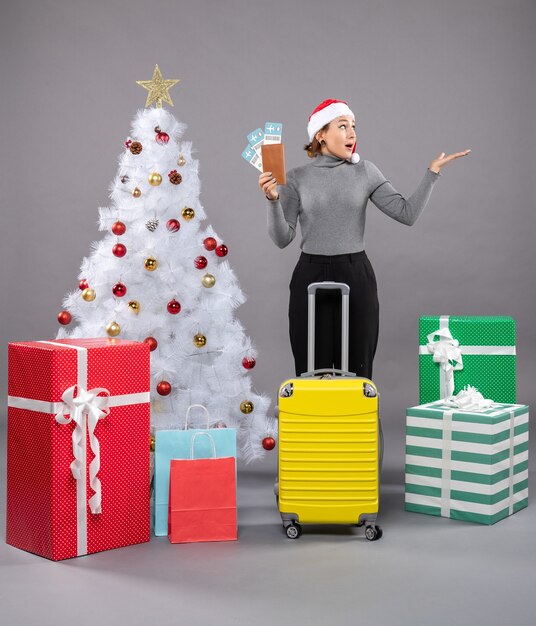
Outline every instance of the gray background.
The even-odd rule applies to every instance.
[[[96,227],[98,206],[108,206],[107,190],[132,119],[147,94],[134,81],[150,78],[156,62],[166,78],[182,79],[171,92],[175,116],[189,125],[185,138],[194,142],[200,164],[203,203],[212,225],[230,248],[229,259],[249,299],[237,312],[260,351],[253,377],[257,390],[274,397],[279,383],[294,372],[287,336],[288,281],[299,252],[297,241],[281,252],[266,234],[264,206],[255,170],[240,158],[247,133],[267,120],[282,121],[288,168],[304,164],[307,116],[325,97],[347,100],[356,114],[359,154],[375,163],[402,194],[410,194],[437,153],[472,148],[472,155],[445,168],[426,210],[414,228],[403,227],[369,205],[365,246],[379,281],[381,328],[374,378],[381,391],[386,444],[383,510],[385,536],[379,544],[355,545],[353,534],[316,532],[288,547],[281,534],[269,489],[277,454],[241,471],[240,541],[232,546],[189,546],[179,553],[162,541],[56,565],[0,546],[3,562],[15,566],[3,571],[0,610],[15,623],[31,623],[42,606],[57,623],[68,623],[67,610],[85,595],[79,584],[62,607],[56,584],[66,592],[74,569],[79,580],[117,591],[95,613],[104,622],[141,624],[161,614],[161,623],[276,623],[283,616],[296,622],[353,624],[368,621],[390,624],[469,623],[502,623],[514,613],[522,625],[536,606],[526,576],[534,564],[534,515],[531,508],[489,529],[402,513],[402,494],[405,408],[418,402],[417,321],[421,314],[511,315],[517,320],[518,402],[535,404],[534,240],[534,42],[536,6],[533,0],[332,0],[211,1],[131,0],[20,0],[2,3],[0,30],[1,129],[1,347],[9,341],[53,338],[63,295],[76,285],[81,261],[100,234]],[[518,601],[505,602],[504,579],[516,579]],[[27,603],[17,591],[28,579],[35,592]],[[2,357],[0,382],[5,391],[7,365]],[[354,592],[364,571],[367,584]]]

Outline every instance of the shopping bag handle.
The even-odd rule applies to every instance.
[[[204,405],[200,404],[193,404],[188,407],[188,408],[186,412],[185,427],[184,429],[187,430],[188,428],[188,422],[189,418],[190,410],[195,407],[201,408],[206,412],[207,416],[207,430],[210,426],[209,422],[210,420],[210,416],[208,410]]]
[[[196,438],[202,436],[206,436],[210,439],[212,452],[212,457],[216,459],[216,452],[215,443],[213,437],[209,433],[200,431],[202,432],[196,432],[193,436],[191,440],[190,449],[190,459],[194,459],[194,449]]]

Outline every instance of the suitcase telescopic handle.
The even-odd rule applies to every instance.
[[[348,285],[343,283],[327,281],[313,283],[308,286],[308,344],[307,371],[304,375],[311,374],[314,370],[315,336],[315,313],[316,293],[318,289],[338,290],[342,293],[341,346],[341,370],[347,372],[348,368],[349,340],[349,295],[350,289]]]

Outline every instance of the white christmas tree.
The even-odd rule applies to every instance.
[[[172,104],[168,91],[178,80],[164,80],[157,65],[152,80],[138,82],[149,91],[145,110],[138,111],[119,163],[117,174],[111,185],[111,207],[99,209],[99,228],[107,233],[102,240],[93,244],[91,254],[82,261],[79,288],[65,296],[58,337],[89,337],[108,336],[147,342],[151,348],[152,429],[184,428],[187,408],[193,404],[202,404],[208,409],[211,427],[232,427],[237,429],[239,456],[247,462],[259,458],[275,445],[273,421],[266,416],[270,401],[252,390],[250,371],[256,363],[256,350],[234,313],[245,297],[227,259],[228,249],[211,227],[201,227],[206,215],[200,200],[200,183],[197,160],[193,159],[191,142],[181,140],[186,126],[161,106],[163,101]],[[201,412],[190,427],[206,425],[206,413]]]

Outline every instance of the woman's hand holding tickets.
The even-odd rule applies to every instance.
[[[472,151],[468,149],[463,151],[447,155],[443,152],[438,155],[430,164],[428,169],[435,173],[439,173],[442,167],[443,167],[454,160],[467,155]]]
[[[259,186],[260,188],[268,199],[273,201],[278,200],[279,196],[277,189],[277,180],[273,176],[271,172],[263,172],[259,177]]]

